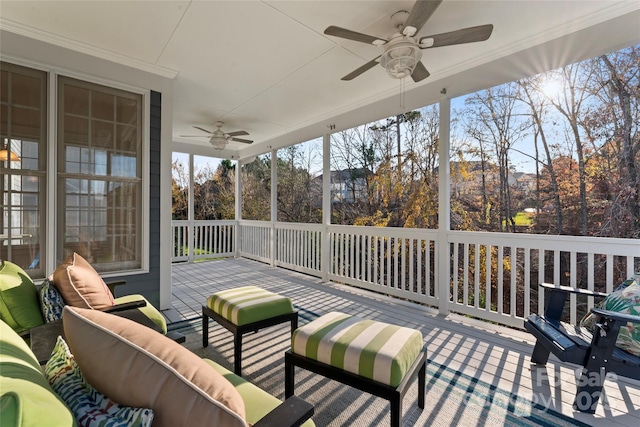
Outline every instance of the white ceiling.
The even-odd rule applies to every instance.
[[[379,65],[348,83],[339,78],[380,54],[382,48],[323,35],[325,27],[334,25],[385,38],[394,32],[388,19],[397,10],[411,10],[414,1],[316,1],[306,0],[284,1],[2,1],[0,8],[0,29],[174,78],[173,133],[174,148],[199,154],[227,157],[248,157],[275,148],[321,136],[333,124],[339,130],[436,102],[442,97],[441,89],[446,88],[448,96],[457,96],[571,62],[640,43],[640,0],[612,1],[444,0],[418,35],[423,36],[489,23],[494,25],[493,35],[486,42],[424,50],[422,61],[432,75],[418,84],[405,78],[404,109],[400,104],[400,81],[391,79]],[[212,150],[205,138],[183,138],[178,135],[199,133],[192,126],[213,129],[214,121],[225,121],[224,131],[247,130],[254,145],[232,143],[222,152]]]

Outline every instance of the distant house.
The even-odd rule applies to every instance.
[[[358,168],[356,169],[348,169],[331,171],[331,195],[332,203],[351,203],[362,200],[366,200],[367,196],[367,176],[372,175],[372,172],[365,168]],[[322,190],[323,175],[321,174],[315,178],[313,188],[320,189],[320,195]]]
[[[517,181],[518,187],[521,190],[527,193],[535,190],[536,182],[536,174],[520,172],[516,172],[514,175]]]
[[[490,162],[484,162],[484,171],[482,161],[471,161],[467,162],[451,162],[451,190],[453,194],[461,195],[466,194],[480,194],[484,173],[484,184],[490,186],[494,186],[498,184],[500,179],[498,166]],[[507,176],[507,182],[510,188],[518,188],[526,192],[532,190],[535,185],[535,175],[521,172],[509,172]]]

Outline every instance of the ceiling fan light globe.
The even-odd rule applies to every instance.
[[[221,150],[225,148],[227,143],[227,139],[225,137],[221,137],[215,135],[211,137],[209,141],[213,148],[217,150]]]
[[[411,75],[417,64],[421,60],[422,53],[418,47],[415,44],[402,42],[395,45],[386,50],[380,59],[380,63],[392,78],[401,79]]]

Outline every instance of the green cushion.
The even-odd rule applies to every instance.
[[[275,397],[269,394],[255,385],[234,374],[220,365],[208,359],[203,359],[230,382],[237,390],[244,401],[246,414],[246,421],[251,424],[255,423],[276,407],[282,402]],[[303,427],[311,427],[316,426],[311,419],[302,424]]]
[[[290,299],[254,286],[246,286],[218,292],[210,296],[207,300],[207,306],[212,310],[236,325],[240,326],[266,319],[293,312],[293,306]]]
[[[53,391],[43,374],[35,357],[23,339],[18,335],[5,323],[0,320],[0,407],[2,426],[11,426],[16,425],[24,427],[40,427],[44,425],[57,426],[75,426],[76,423],[69,409]]]
[[[337,312],[331,312],[297,329],[292,336],[292,351],[297,354],[393,387],[398,386],[423,349],[422,335],[420,331],[408,328],[360,318]]]
[[[15,331],[19,333],[44,323],[38,300],[38,293],[36,287],[31,279],[22,268],[15,264],[4,260],[0,266],[0,318],[5,322]]]
[[[160,311],[148,302],[142,295],[136,294],[128,295],[116,298],[114,301],[116,305],[119,304],[143,300],[147,302],[146,306],[139,308],[146,316],[162,329],[163,334],[166,335],[167,333],[167,326],[165,318]]]

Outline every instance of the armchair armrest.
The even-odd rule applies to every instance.
[[[592,308],[590,311],[595,314],[600,316],[604,318],[608,318],[616,321],[626,323],[630,322],[635,323],[640,323],[640,316],[637,316],[624,313],[620,313],[612,311],[595,308]]]
[[[574,288],[566,286],[562,286],[546,283],[541,283],[539,286],[546,289],[551,290],[563,292],[583,295],[597,297],[605,297],[609,294],[584,289]]]
[[[640,316],[630,315],[625,313],[621,313],[595,308],[590,311],[600,317],[594,326],[593,336],[591,344],[592,354],[597,354],[597,357],[605,361],[611,357],[616,346],[620,329],[626,326],[627,322],[640,323]]]
[[[294,395],[288,398],[281,404],[274,409],[257,422],[252,425],[255,427],[281,427],[288,426],[295,427],[299,426],[311,417],[314,413],[314,406]]]
[[[102,311],[109,313],[114,313],[131,309],[145,307],[147,303],[145,300],[137,300],[139,301],[134,301],[117,304]]]
[[[588,290],[556,285],[547,283],[541,283],[539,286],[547,291],[547,299],[545,303],[545,311],[544,316],[548,321],[556,326],[560,325],[560,322],[567,297],[567,295],[571,293],[593,297],[606,297],[608,294]]]

